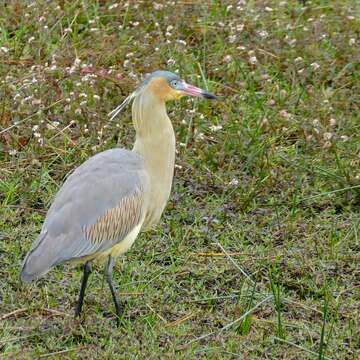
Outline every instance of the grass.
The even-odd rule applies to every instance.
[[[360,7],[356,2],[343,0],[283,1],[251,1],[119,2],[89,1],[29,2],[18,0],[1,4],[0,25],[0,275],[0,357],[6,359],[50,358],[153,359],[163,358],[286,359],[357,359],[360,352],[359,223],[360,198],[359,63]],[[159,68],[177,71],[190,82],[220,95],[221,101],[182,100],[167,107],[177,135],[177,163],[171,199],[157,229],[141,235],[127,254],[116,262],[115,283],[125,310],[121,328],[116,328],[113,306],[101,269],[91,276],[81,321],[73,319],[73,309],[79,290],[81,271],[68,265],[56,267],[34,285],[23,286],[18,277],[22,259],[39,232],[46,210],[67,173],[97,152],[116,146],[131,148],[134,137],[129,108],[113,123],[108,122],[107,114],[133,89],[143,74]]]

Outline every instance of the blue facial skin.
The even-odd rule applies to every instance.
[[[141,85],[145,85],[149,83],[151,79],[158,77],[160,77],[165,78],[170,86],[172,87],[174,87],[170,84],[176,82],[180,85],[183,81],[179,78],[179,76],[171,72],[163,70],[157,70],[147,75],[143,81]]]
[[[152,78],[160,77],[164,78],[168,82],[169,86],[176,90],[185,90],[186,82],[177,75],[169,71],[161,70],[157,70],[147,75],[141,84],[141,87],[144,86],[150,82]],[[216,99],[218,98],[214,95],[202,89],[200,95],[205,98],[208,99]]]

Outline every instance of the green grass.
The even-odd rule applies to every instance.
[[[356,1],[198,1],[143,3],[131,2],[110,8],[111,2],[91,1],[28,2],[17,0],[0,4],[0,278],[0,357],[6,359],[54,358],[149,359],[167,358],[186,359],[357,359],[360,353],[359,223],[360,195],[360,124],[359,119],[360,64],[359,60],[360,8]],[[101,268],[90,277],[82,320],[73,320],[73,309],[79,290],[81,271],[68,265],[56,267],[35,284],[24,286],[18,281],[21,261],[39,232],[46,210],[67,173],[97,152],[116,146],[131,148],[134,137],[129,108],[114,122],[109,123],[107,115],[135,86],[144,73],[161,68],[177,71],[188,81],[220,95],[220,101],[182,100],[167,107],[176,131],[178,149],[172,197],[157,229],[141,235],[127,254],[116,262],[115,283],[125,310],[121,328],[116,328],[113,304]]]

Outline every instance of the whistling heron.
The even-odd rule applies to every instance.
[[[38,238],[24,259],[21,274],[22,282],[29,282],[43,275],[54,265],[69,261],[84,263],[81,287],[75,312],[76,316],[80,314],[88,278],[91,272],[91,263],[95,260],[106,261],[105,272],[115,306],[118,322],[121,310],[117,300],[112,275],[114,259],[125,252],[130,248],[140,231],[151,227],[158,222],[169,198],[173,177],[175,153],[175,137],[173,128],[165,107],[166,101],[177,99],[185,95],[200,96],[210,99],[217,98],[206,91],[188,84],[173,73],[166,71],[155,71],[147,76],[137,89],[126,98],[124,102],[110,113],[113,119],[133,99],[132,112],[133,124],[136,131],[136,140],[132,151],[121,149],[113,149],[102,152],[88,159],[69,176],[57,194],[47,214]]]

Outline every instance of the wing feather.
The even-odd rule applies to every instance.
[[[22,278],[30,280],[43,274],[53,265],[66,261],[90,256],[94,254],[103,252],[119,243],[137,226],[143,221],[145,210],[147,206],[147,197],[149,180],[143,164],[142,158],[134,152],[120,149],[111,149],[94,156],[81,165],[68,177],[56,196],[48,212],[38,239],[25,258],[23,267]]]

